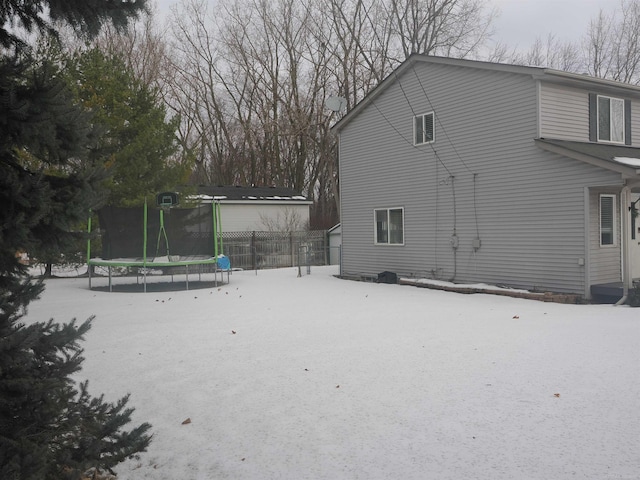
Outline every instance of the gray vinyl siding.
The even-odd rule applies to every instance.
[[[589,93],[596,93],[629,99],[629,97],[619,93],[614,93],[596,89],[588,90],[545,82],[541,82],[540,89],[540,137],[585,142],[589,142]],[[640,145],[640,102],[631,98],[631,111],[632,145],[636,146]]]
[[[559,85],[542,82],[540,92],[540,137],[545,138],[559,138],[564,140],[589,142],[589,100],[588,91]]]
[[[535,81],[527,75],[444,65],[418,63],[387,88],[342,129],[340,139],[340,168],[343,271],[344,275],[374,275],[387,270],[403,275],[466,282],[483,282],[532,289],[584,294],[586,273],[579,259],[586,259],[584,185],[617,185],[620,176],[595,167],[541,150],[533,143],[538,133],[538,91]],[[373,210],[403,206],[405,227],[403,246],[374,245]],[[412,145],[413,115],[431,111],[436,113],[436,143],[416,147]],[[455,228],[460,247],[454,252],[449,244]],[[471,242],[480,237],[481,248],[475,253]]]

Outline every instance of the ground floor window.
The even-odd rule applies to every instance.
[[[610,246],[615,245],[616,211],[615,205],[616,203],[616,196],[609,194],[602,194],[600,197],[600,246]]]
[[[375,221],[375,244],[389,244],[400,245],[404,244],[404,208],[389,208],[387,209],[377,209],[374,211]]]

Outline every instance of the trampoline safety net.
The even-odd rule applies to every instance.
[[[149,207],[147,211],[146,233],[144,219],[145,211],[144,207],[125,208],[121,207],[105,207],[97,212],[100,226],[102,245],[102,259],[106,260],[120,258],[144,258],[150,258],[167,256],[194,257],[213,257],[216,253],[214,233],[213,203],[189,208],[173,208],[163,210]],[[144,246],[146,237],[146,251]]]

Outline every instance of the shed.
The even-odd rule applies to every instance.
[[[331,265],[340,265],[341,247],[342,242],[341,237],[341,224],[339,223],[327,231],[329,248],[329,259]]]
[[[282,187],[228,186],[198,186],[197,195],[203,199],[212,199],[221,204],[222,208],[222,232],[267,231],[298,231],[305,230],[309,223],[310,207],[313,203],[300,193],[292,189]]]

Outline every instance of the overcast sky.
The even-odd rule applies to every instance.
[[[524,50],[528,49],[538,36],[545,40],[549,33],[553,33],[557,39],[565,41],[577,41],[586,33],[590,20],[596,16],[600,9],[619,8],[619,0],[487,0],[487,3],[498,8],[501,13],[495,23],[495,40]],[[154,0],[158,5],[161,14],[167,14],[170,6],[176,4],[179,0]]]
[[[550,33],[555,35],[557,39],[565,41],[578,41],[587,31],[590,20],[596,16],[601,9],[619,8],[619,0],[492,0],[493,4],[498,7],[501,12],[495,23],[495,39],[504,43],[526,49],[535,41],[536,37],[540,37],[544,40]]]

